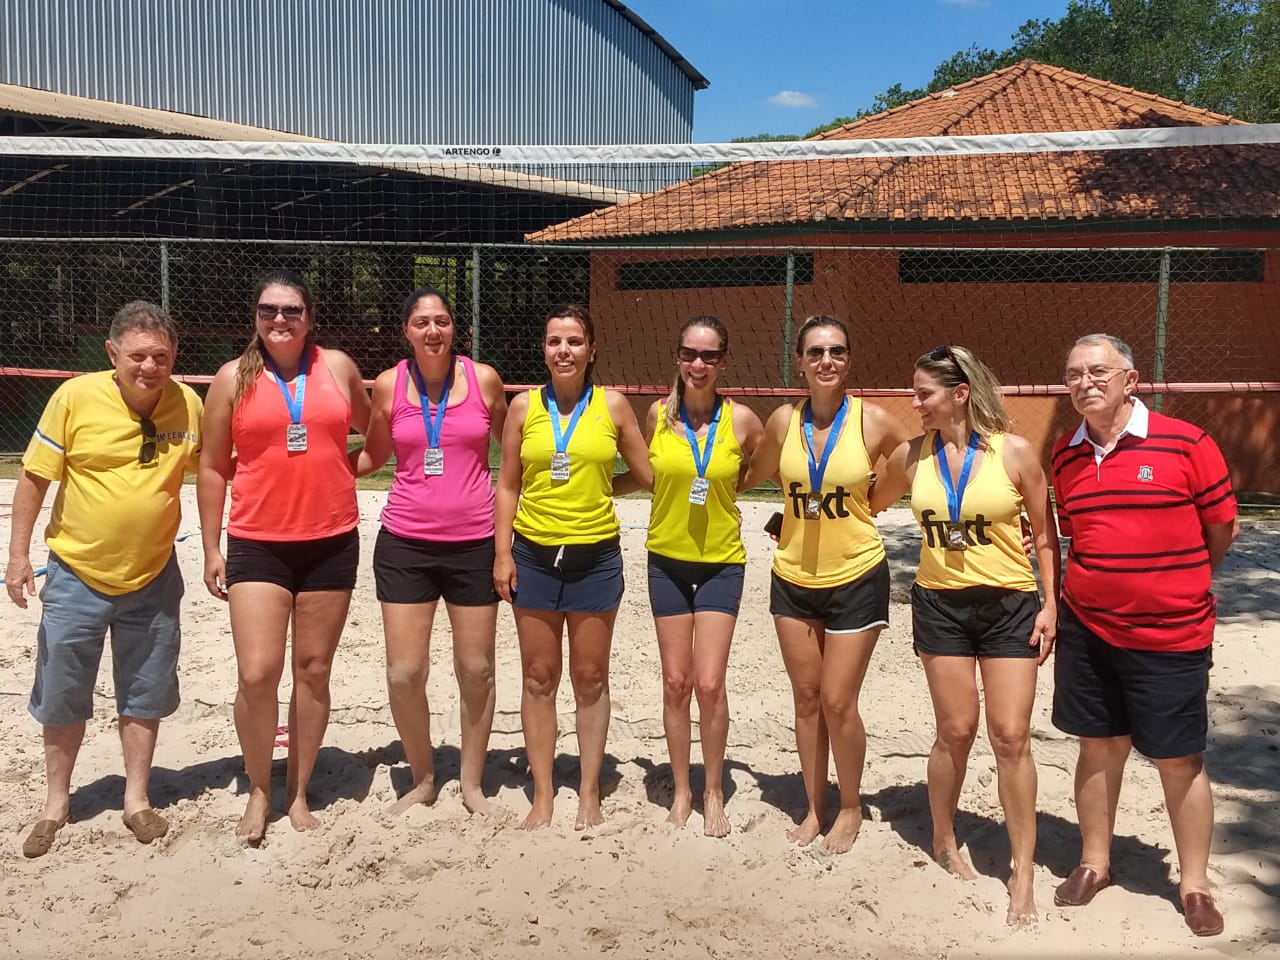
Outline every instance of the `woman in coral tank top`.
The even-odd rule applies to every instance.
[[[313,340],[314,308],[312,294],[300,276],[283,270],[263,278],[254,297],[255,331],[246,352],[217,371],[207,394],[197,491],[205,559],[204,583],[214,597],[228,600],[238,669],[235,721],[250,787],[248,803],[235,833],[249,844],[262,841],[269,813],[272,752],[278,721],[278,691],[291,623],[293,692],[288,715],[289,749],[285,809],[293,827],[301,832],[320,826],[308,806],[306,790],[329,719],[331,664],[348,612],[359,557],[358,522],[353,460],[346,447],[349,430],[365,431],[369,417],[369,400],[354,362],[341,351],[320,348]],[[221,527],[228,480],[232,483],[226,557],[221,550]]]
[[[487,812],[481,779],[495,707],[494,662],[498,597],[491,578],[494,559],[494,496],[488,457],[490,439],[500,440],[507,408],[503,383],[494,368],[455,353],[456,331],[451,304],[441,291],[424,287],[409,295],[402,310],[403,331],[413,356],[380,374],[374,384],[371,421],[356,471],[361,475],[377,470],[395,453],[395,474],[382,515],[373,561],[377,594],[382,609],[390,706],[413,776],[413,786],[391,807],[394,814],[435,799],[433,753],[426,688],[434,614],[442,596],[452,629],[454,673],[458,684],[461,727],[461,796],[469,812]]]

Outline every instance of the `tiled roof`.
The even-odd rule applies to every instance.
[[[603,209],[529,235],[538,242],[610,239],[795,226],[836,227],[843,223],[930,221],[959,226],[984,222],[1280,217],[1280,147],[1255,145],[1059,153],[995,154],[737,163],[625,203]],[[1234,118],[1036,62],[1027,61],[819,135],[816,141],[1054,132],[1235,124]]]

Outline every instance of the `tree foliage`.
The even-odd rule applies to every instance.
[[[1011,46],[1001,51],[970,46],[937,65],[926,87],[909,89],[898,83],[877,94],[869,106],[808,131],[808,138],[1030,58],[1253,122],[1280,122],[1280,0],[1071,0],[1062,18],[1026,21],[1011,38]],[[743,141],[796,139],[789,135],[761,134]]]

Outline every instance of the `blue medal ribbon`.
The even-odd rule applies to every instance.
[[[574,408],[567,426],[562,430],[555,392],[552,384],[548,381],[545,392],[552,428],[556,453],[564,455],[567,451],[567,446],[578,423],[590,400],[592,389],[591,385],[586,385],[582,394]]]
[[[310,347],[308,346],[301,357],[299,369],[294,381],[295,387],[293,395],[290,394],[280,370],[270,356],[264,352],[265,361],[270,367],[287,408],[292,424],[300,424],[302,417],[306,382],[310,358]]]
[[[430,410],[430,402],[422,373],[415,360],[410,361],[410,367],[418,394],[429,449],[439,449],[443,421],[450,391],[453,381],[456,361],[451,357],[449,371],[444,381],[439,403],[433,416]]]
[[[685,427],[687,438],[692,451],[697,477],[704,477],[712,455],[715,438],[721,414],[722,402],[721,398],[717,397],[705,440],[705,448],[700,451],[696,432],[693,428],[683,402],[680,407],[680,415]]]
[[[803,415],[803,428],[808,448],[807,453],[811,492],[816,493],[821,491],[825,470],[849,409],[849,399],[846,394],[832,421],[824,446],[820,460],[816,459],[814,454],[813,419],[811,404],[806,402]]]
[[[949,520],[953,523],[959,523],[961,518],[961,506],[963,497],[981,439],[977,432],[973,431],[970,435],[958,482],[953,483],[941,436],[935,432],[934,452],[939,464],[939,469],[948,503]]]

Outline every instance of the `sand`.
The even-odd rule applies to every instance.
[[[870,740],[864,786],[865,826],[851,854],[835,857],[790,845],[784,835],[805,808],[793,737],[790,691],[767,610],[769,541],[760,529],[772,505],[744,503],[749,558],[746,593],[729,668],[728,812],[735,830],[726,840],[704,838],[698,812],[683,831],[664,823],[672,787],[662,732],[659,663],[645,587],[643,538],[648,502],[621,502],[627,591],[617,623],[612,662],[613,717],[605,766],[604,826],[575,834],[577,751],[567,676],[560,694],[559,792],[553,826],[531,835],[517,829],[530,797],[519,726],[519,655],[509,607],[499,618],[497,712],[484,783],[499,812],[490,818],[467,816],[458,794],[458,722],[447,621],[437,620],[429,685],[440,798],[395,819],[384,810],[408,784],[408,772],[386,701],[380,619],[369,568],[381,493],[361,493],[363,569],[334,671],[332,720],[311,789],[322,829],[300,835],[278,818],[259,849],[242,848],[232,837],[246,788],[230,714],[236,679],[226,608],[203,589],[193,489],[188,488],[179,557],[187,581],[180,711],[162,725],[150,795],[172,825],[168,836],[146,848],[120,824],[121,768],[108,663],[101,670],[92,719],[74,777],[73,820],[42,860],[23,860],[20,843],[43,804],[43,760],[38,727],[27,713],[39,610],[8,607],[0,631],[0,830],[0,944],[15,958],[268,957],[362,958],[429,957],[884,957],[1209,955],[1280,956],[1280,639],[1280,525],[1249,524],[1220,574],[1221,614],[1212,676],[1210,765],[1219,814],[1210,873],[1228,926],[1223,937],[1197,942],[1178,916],[1172,839],[1155,769],[1139,757],[1131,761],[1116,830],[1113,885],[1085,909],[1054,908],[1052,889],[1076,862],[1079,846],[1071,793],[1075,745],[1049,725],[1051,670],[1043,669],[1032,729],[1040,777],[1036,896],[1042,920],[1034,929],[1012,930],[1004,924],[1008,852],[988,743],[979,735],[961,804],[957,832],[980,877],[965,884],[931,862],[924,762],[932,739],[932,715],[921,669],[911,652],[906,594],[918,545],[908,513],[897,510],[882,521],[894,571],[893,623],[880,640],[861,698]],[[277,750],[277,803],[283,789],[283,750]],[[11,501],[12,482],[0,484],[0,503]],[[695,743],[694,790],[702,790]]]

